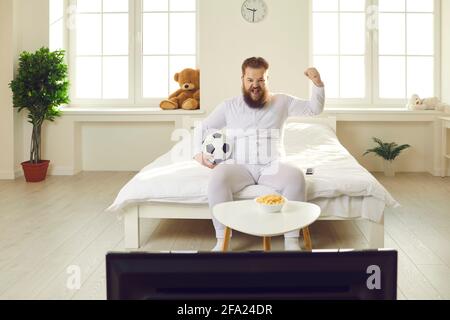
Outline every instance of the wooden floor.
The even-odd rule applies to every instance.
[[[111,203],[122,186],[132,177],[135,173],[99,172],[90,172],[71,177],[49,177],[44,183],[28,184],[22,178],[15,181],[0,181],[0,299],[105,299],[105,266],[104,257],[106,252],[123,250],[123,223],[115,215],[102,211]],[[399,250],[399,276],[398,299],[450,299],[450,178],[443,179],[426,174],[399,174],[393,179],[374,173],[376,177],[403,206],[394,210],[387,210],[385,220],[385,246]],[[142,250],[208,250],[214,246],[213,228],[210,221],[195,220],[191,221],[145,220],[141,222],[142,229],[141,242],[146,243]],[[314,248],[365,248],[368,244],[364,235],[366,230],[364,222],[337,222],[319,221],[310,227]],[[232,243],[233,251],[260,249],[261,240],[235,232]],[[282,250],[282,238],[273,239],[273,249]],[[73,281],[76,270],[81,272],[79,290]]]

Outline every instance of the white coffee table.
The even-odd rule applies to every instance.
[[[264,213],[260,211],[254,200],[227,202],[216,205],[213,209],[213,216],[220,222],[226,226],[225,238],[223,251],[227,250],[230,239],[231,229],[241,232],[252,235],[263,237],[263,243],[264,251],[271,251],[270,237],[282,235],[291,231],[302,229],[306,250],[312,250],[312,244],[308,227],[319,218],[321,211],[320,207],[314,204],[305,202],[289,201],[279,213]]]

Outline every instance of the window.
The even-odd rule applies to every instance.
[[[379,98],[406,98],[417,92],[420,96],[434,96],[434,65],[435,61],[434,28],[434,0],[409,0],[405,1],[379,0]]]
[[[79,99],[129,99],[129,57],[130,53],[129,38],[129,7],[128,0],[77,0],[75,24],[75,50],[71,51],[72,59],[76,76],[71,79],[75,85],[74,98]]]
[[[49,3],[49,49],[52,51],[65,48],[64,41],[65,43],[64,32],[64,0],[50,0]]]
[[[363,99],[366,97],[365,74],[366,35],[365,20],[365,5],[364,1],[346,1],[344,0],[338,1],[313,0],[313,44],[314,64],[324,75],[324,80],[327,84],[327,96],[331,98],[352,98]],[[347,71],[352,69],[352,73]]]
[[[327,94],[330,104],[395,106],[404,105],[407,99],[414,93],[424,96],[433,96],[438,94],[438,58],[436,54],[438,43],[438,28],[435,27],[438,20],[438,1],[434,0],[312,0],[312,56],[314,65],[320,70],[327,85]]]
[[[173,76],[175,73],[187,67],[192,68],[196,68],[196,5],[195,1],[183,0],[144,0],[142,14],[142,48],[139,48],[141,53],[142,58],[142,98],[153,98],[166,97],[169,93],[178,89],[178,84],[174,81]]]
[[[71,99],[74,105],[96,105],[155,106],[179,86],[172,77],[176,72],[188,67],[195,68],[197,64],[196,53],[197,23],[196,0],[71,0],[71,5],[74,9],[74,27],[70,31],[70,73],[72,86]]]

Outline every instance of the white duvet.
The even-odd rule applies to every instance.
[[[308,201],[320,198],[336,198],[341,196],[360,197],[371,197],[385,204],[386,207],[395,207],[399,206],[386,189],[363,167],[356,160],[340,143],[332,129],[322,124],[288,123],[285,128],[284,135],[284,143],[286,154],[285,161],[294,164],[305,171],[309,167],[314,168],[314,175],[306,176]],[[114,202],[107,210],[112,211],[118,211],[131,204],[147,202],[171,202],[191,204],[198,204],[207,203],[207,189],[208,181],[211,170],[202,166],[193,160],[173,160],[172,151],[176,152],[182,142],[180,142],[169,151],[144,168],[123,187]],[[235,194],[235,199],[246,199],[273,192],[269,187],[257,185],[248,187]],[[364,217],[376,221],[382,217]]]

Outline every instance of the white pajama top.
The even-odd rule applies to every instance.
[[[239,163],[252,164],[266,164],[277,159],[285,153],[282,144],[282,134],[285,121],[288,117],[298,116],[299,117],[320,115],[323,111],[325,98],[325,91],[323,87],[313,86],[311,100],[305,100],[286,94],[272,94],[269,102],[262,109],[253,109],[246,104],[242,95],[226,100],[219,105],[215,109],[194,131],[194,156],[202,151],[202,142],[209,133],[227,128],[225,132],[227,141],[233,140],[232,145],[233,149],[232,158]]]

